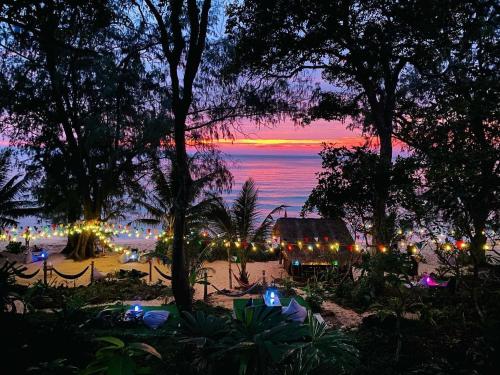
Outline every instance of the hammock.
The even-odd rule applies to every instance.
[[[72,275],[68,274],[65,274],[58,271],[54,268],[51,269],[59,276],[65,279],[69,279],[73,280],[78,278],[82,276],[88,270],[89,266],[87,266],[84,270],[77,274]]]
[[[233,276],[239,285],[244,288],[248,288],[254,285],[256,283],[252,284],[244,282],[231,270]]]
[[[219,289],[214,285],[212,284],[210,284],[216,291],[223,295],[230,297],[239,297],[243,296],[253,290],[256,286],[261,285],[257,282],[253,283],[255,284],[250,285],[250,286],[247,290],[240,292],[231,292],[229,293]]]
[[[172,277],[167,275],[160,270],[157,266],[154,266],[155,270],[164,278],[168,280],[172,280]]]

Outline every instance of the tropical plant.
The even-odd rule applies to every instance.
[[[146,355],[151,355],[161,360],[162,358],[155,348],[145,343],[132,343],[126,344],[120,339],[113,337],[101,337],[94,340],[108,345],[101,348],[95,353],[95,360],[90,363],[87,368],[82,371],[82,375],[99,374],[113,375],[132,374],[143,374],[149,372],[149,367],[145,367],[138,364],[136,359]]]
[[[352,341],[342,331],[328,329],[325,322],[320,322],[311,314],[309,314],[307,323],[308,333],[307,337],[308,341],[291,355],[285,368],[284,373],[287,375],[304,375],[313,373],[317,374],[330,373],[346,373],[354,368],[359,360],[359,352],[354,346]]]
[[[21,296],[16,292],[15,283],[15,275],[23,275],[23,272],[28,268],[21,266],[16,266],[15,262],[6,261],[0,268],[0,313],[8,312],[15,313],[17,312],[16,301],[22,301]]]
[[[220,198],[213,203],[209,213],[209,227],[216,237],[224,239],[228,245],[228,258],[233,245],[235,247],[240,263],[239,271],[241,281],[245,283],[249,282],[249,276],[246,269],[247,262],[250,252],[254,249],[256,244],[262,245],[267,240],[272,228],[274,221],[273,215],[281,211],[285,206],[280,206],[273,209],[264,219],[259,225],[258,221],[261,214],[258,208],[258,191],[252,178],[249,178],[243,185],[239,194],[231,207],[227,206]]]
[[[192,359],[192,366],[197,369],[199,373],[211,373],[212,368],[217,366],[217,360],[216,355],[217,351],[224,347],[224,339],[231,330],[230,320],[224,318],[211,315],[207,315],[202,311],[197,311],[194,313],[183,312],[179,333],[180,333],[180,342],[194,348]]]
[[[36,213],[35,203],[27,199],[24,195],[29,181],[28,177],[18,173],[12,174],[12,167],[10,161],[11,152],[8,150],[0,151],[0,228],[9,225],[17,225],[16,219],[20,217]]]
[[[5,248],[5,251],[15,254],[19,254],[26,250],[26,246],[22,245],[22,243],[18,241],[10,241]]]
[[[243,309],[237,313],[237,319],[233,321],[234,328],[229,339],[233,344],[221,351],[219,355],[229,355],[238,361],[239,375],[260,374],[267,374],[272,365],[279,363],[295,349],[301,346],[301,342],[307,334],[307,330],[305,326],[295,322],[286,321],[280,309],[273,309],[263,305],[258,305],[253,307]]]
[[[322,307],[321,307],[324,300],[324,293],[323,286],[321,282],[314,278],[315,279],[308,280],[306,287],[304,289],[306,293],[306,301],[313,312],[320,312]]]
[[[188,158],[193,181],[188,200],[189,204],[186,209],[186,224],[191,232],[198,230],[205,224],[208,207],[216,197],[207,193],[215,191],[220,192],[231,186],[232,176],[216,150],[209,148],[203,152],[196,152]],[[135,203],[145,209],[147,214],[137,219],[137,222],[161,226],[168,236],[172,236],[174,220],[174,176],[170,164],[165,165],[159,157],[152,157],[152,165],[151,180],[153,187],[153,192],[144,197],[135,197]],[[169,150],[163,150],[167,158],[171,157]]]

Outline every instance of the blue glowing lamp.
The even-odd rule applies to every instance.
[[[277,306],[281,306],[278,291],[275,287],[270,287],[266,289],[264,296],[264,301],[266,305],[266,306],[271,307]]]
[[[293,266],[300,266],[300,261],[298,260],[293,260],[292,263]]]
[[[142,315],[143,311],[142,306],[138,304],[134,304],[136,305],[132,305],[130,310],[129,310],[133,315],[133,316],[137,317]]]

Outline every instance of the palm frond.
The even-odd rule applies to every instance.
[[[219,235],[223,234],[227,238],[233,238],[235,235],[235,228],[232,217],[230,208],[225,205],[224,201],[220,198],[214,198],[208,207],[207,216],[207,220],[208,226],[213,235]]]
[[[255,227],[255,223],[259,215],[257,203],[258,197],[258,191],[252,178],[249,178],[243,185],[241,190],[233,205],[232,212],[238,233],[241,239],[247,239]]]
[[[257,228],[253,234],[252,239],[253,242],[261,242],[265,240],[270,234],[272,230],[272,227],[275,221],[273,215],[280,212],[288,206],[280,205],[271,211]]]

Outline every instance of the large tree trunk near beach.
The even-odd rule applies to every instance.
[[[184,236],[186,229],[186,212],[189,204],[192,181],[186,148],[186,122],[193,99],[193,87],[202,59],[202,55],[205,49],[209,22],[209,13],[211,6],[211,0],[203,0],[202,2],[190,1],[186,3],[180,0],[174,0],[167,2],[154,2],[150,0],[146,0],[145,4],[155,21],[159,32],[159,37],[163,54],[168,64],[168,75],[171,85],[171,99],[174,122],[174,145],[175,155],[172,159],[172,169],[174,180],[174,189],[175,197],[173,205],[174,213],[174,229],[172,271],[172,290],[179,310],[192,310],[192,293],[190,288],[188,267],[189,261],[184,245]]]
[[[97,243],[98,240],[96,235],[91,231],[84,230],[80,233],[75,233],[69,234],[66,246],[63,250],[62,253],[67,255],[67,257],[75,260],[82,260],[94,257]],[[89,198],[84,205],[84,222],[89,223],[96,222],[98,217],[96,205],[92,203]]]
[[[63,249],[62,253],[67,255],[67,257],[76,260],[82,260],[90,258],[94,256],[97,242],[97,238],[94,233],[85,231],[81,233],[76,233],[68,236],[67,246]]]
[[[181,123],[177,123],[175,129],[175,158],[173,172],[176,179],[174,186],[176,196],[174,204],[174,226],[172,268],[172,289],[177,306],[180,310],[191,311],[192,307],[192,294],[189,282],[189,272],[188,267],[189,261],[184,244],[184,239],[186,228],[186,211],[189,204],[189,191],[191,187],[191,176],[189,171],[188,160],[185,141],[185,125],[183,120]]]

